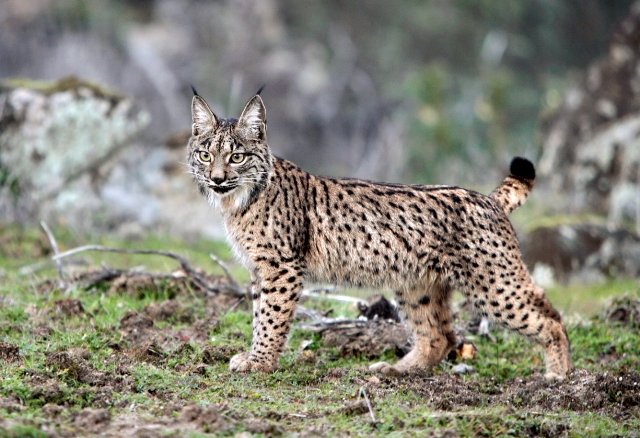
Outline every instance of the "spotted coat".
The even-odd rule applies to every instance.
[[[258,94],[247,104],[239,119],[218,119],[200,96],[195,96],[192,104],[193,132],[188,148],[190,170],[203,194],[222,211],[229,239],[240,260],[251,271],[254,306],[253,340],[251,350],[232,358],[231,367],[235,371],[274,370],[284,347],[291,320],[305,280],[345,284],[361,287],[393,289],[415,337],[413,350],[395,364],[377,363],[371,369],[386,373],[399,373],[432,366],[440,362],[454,345],[450,299],[451,292],[458,289],[481,314],[527,337],[544,348],[547,376],[562,379],[570,368],[569,345],[559,314],[532,280],[522,260],[519,244],[507,214],[523,202],[531,190],[535,174],[532,163],[519,157],[513,160],[510,173],[490,196],[452,186],[387,184],[355,179],[328,178],[310,174],[288,161],[275,157],[267,145],[265,107]]]

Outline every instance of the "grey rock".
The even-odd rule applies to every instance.
[[[549,181],[554,193],[560,193],[565,196],[558,204],[564,213],[588,211],[606,215],[611,224],[618,226],[629,220],[636,221],[640,232],[640,47],[637,43],[640,39],[640,1],[632,7],[630,15],[624,20],[614,34],[607,55],[590,66],[581,85],[568,92],[561,107],[548,117],[542,128],[542,155],[539,165],[540,181]]]
[[[522,241],[524,259],[532,272],[550,269],[552,273],[551,277],[565,283],[571,281],[590,282],[618,276],[633,277],[640,277],[640,236],[624,229],[609,228],[601,225],[580,224],[566,225],[551,227],[541,227],[528,234]]]

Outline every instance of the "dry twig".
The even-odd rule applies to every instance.
[[[55,255],[51,258],[54,260],[65,258],[76,254],[89,251],[118,253],[146,255],[157,255],[171,258],[178,261],[185,273],[190,273],[195,272],[186,259],[172,252],[157,250],[149,250],[127,249],[108,247],[100,245],[85,245],[83,246],[77,247]]]
[[[322,287],[321,288],[309,289],[304,289],[301,296],[306,297],[323,299],[327,299],[341,302],[354,303],[356,304],[361,303],[367,303],[363,300],[358,298],[342,295],[330,294],[330,292],[333,292],[336,288]]]
[[[359,392],[359,397],[363,397],[366,403],[372,422],[375,423],[377,422],[369,399],[365,389],[365,386],[361,386]]]
[[[241,289],[237,282],[235,280],[232,276],[226,264],[219,258],[215,255],[211,253],[210,252],[209,256],[223,271],[228,281],[231,286],[237,289]]]
[[[245,300],[246,296],[247,295],[242,295],[244,296],[240,296],[224,313],[225,315],[233,311],[234,310]]]
[[[67,285],[65,279],[64,271],[64,267],[63,263],[61,259],[55,259],[55,258],[59,253],[59,248],[56,241],[55,237],[45,221],[41,221],[40,224],[46,235],[48,239],[54,253],[54,259],[59,277],[59,287],[62,289],[66,289]]]
[[[298,327],[304,330],[321,333],[327,330],[343,330],[358,327],[367,327],[371,322],[367,320],[339,318],[323,318],[318,320],[303,324],[299,324]]]
[[[108,247],[100,245],[84,245],[55,255],[51,258],[55,261],[80,253],[90,251],[145,255],[156,255],[171,258],[177,261],[184,272],[193,282],[197,287],[209,293],[216,293],[219,289],[212,289],[204,276],[190,265],[185,258],[177,254],[168,251],[154,250],[127,249]],[[228,287],[229,292],[239,297],[246,294],[234,280]],[[118,274],[122,275],[122,271],[113,270],[105,272],[104,276],[108,278]]]

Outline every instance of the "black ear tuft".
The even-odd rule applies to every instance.
[[[521,179],[532,181],[534,180],[536,175],[534,165],[530,161],[525,158],[519,157],[515,157],[512,161],[510,165],[510,174],[514,177]]]
[[[199,95],[194,86],[191,84],[190,86],[194,96],[199,96]]]
[[[256,95],[260,95],[265,87],[266,85],[267,84],[263,84],[258,90],[255,94]]]

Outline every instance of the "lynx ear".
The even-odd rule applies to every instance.
[[[266,140],[266,112],[264,104],[260,96],[256,94],[246,105],[239,118],[236,127],[236,131],[243,137],[250,140]]]
[[[192,135],[198,135],[214,129],[217,125],[218,121],[215,115],[202,97],[196,94],[192,100]]]

